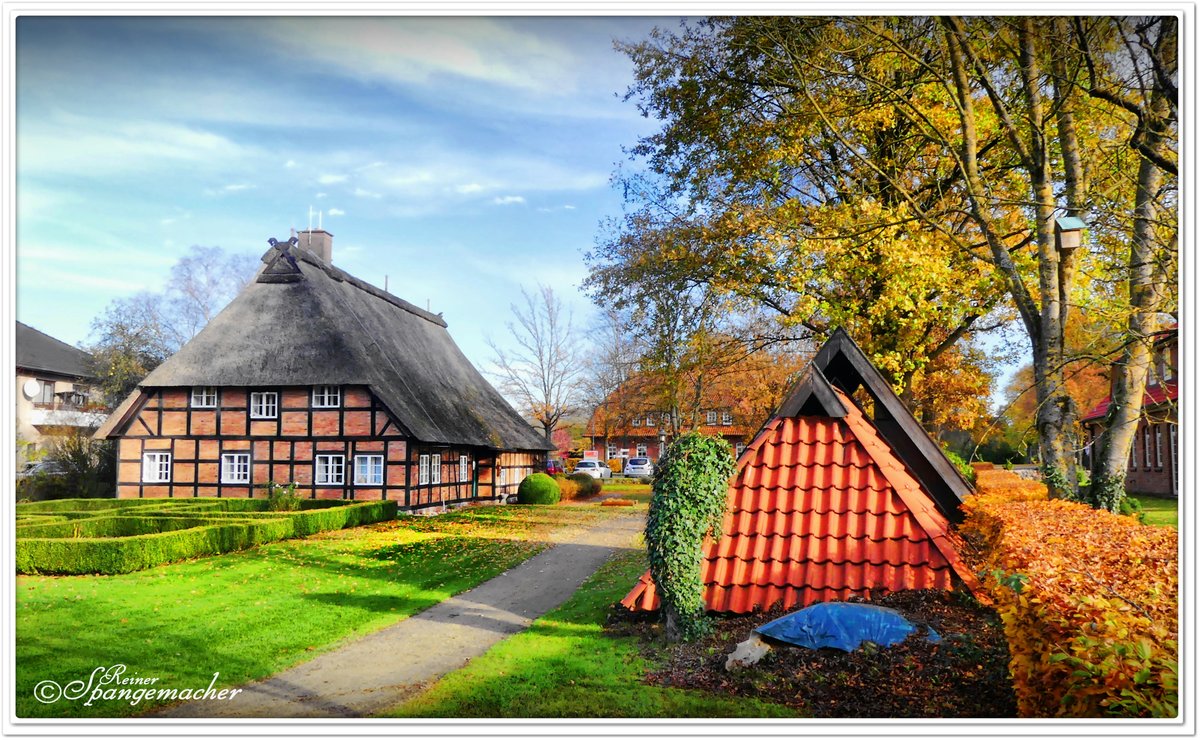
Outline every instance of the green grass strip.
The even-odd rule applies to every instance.
[[[609,606],[621,598],[647,567],[644,552],[622,554],[606,563],[564,604],[535,621],[528,630],[503,641],[459,671],[447,675],[425,693],[382,715],[390,717],[512,718],[669,718],[692,717],[794,717],[793,709],[752,699],[723,697],[701,692],[644,685],[641,679],[650,665],[641,655],[635,638],[618,638],[605,635],[602,628]]]

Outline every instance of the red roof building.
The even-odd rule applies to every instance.
[[[816,358],[782,406],[753,439],[739,458],[720,531],[705,541],[701,566],[707,608],[713,612],[747,613],[781,604],[789,610],[814,603],[909,589],[949,589],[961,582],[974,589],[978,583],[958,555],[958,544],[946,511],[903,453],[848,395],[864,385],[891,429],[910,431],[916,419],[897,417],[894,404],[881,402],[891,388],[857,372],[867,358],[840,329]],[[656,610],[660,601],[648,572],[621,603],[633,611]],[[955,509],[965,482],[954,471],[955,480],[943,480],[943,494]],[[920,453],[927,469],[941,468],[920,441],[910,438],[909,455]],[[835,376],[827,380],[822,365]]]
[[[1126,490],[1132,494],[1147,494],[1177,497],[1179,485],[1178,444],[1178,328],[1173,328],[1155,335],[1150,374],[1144,393],[1142,414],[1135,435],[1126,472]],[[1085,468],[1090,468],[1092,444],[1105,431],[1105,422],[1111,403],[1111,395],[1106,397],[1081,419],[1086,442],[1080,461]]]

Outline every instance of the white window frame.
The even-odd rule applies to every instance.
[[[747,446],[743,443],[735,443],[735,456],[739,458],[744,451]]]
[[[733,420],[732,413],[727,411],[721,412],[721,426],[732,426]]]
[[[712,426],[718,424],[718,412],[714,410],[706,411],[706,425]]]
[[[250,484],[251,460],[250,452],[231,452],[221,454],[221,470],[220,481],[224,484]]]
[[[314,460],[314,468],[313,475],[314,485],[328,486],[339,485],[345,485],[345,454],[316,454]]]
[[[642,416],[633,418],[631,423],[633,427],[640,427],[642,424]]]
[[[653,414],[647,414],[645,417],[644,423],[646,427],[654,427],[658,424]]]
[[[218,392],[216,387],[212,386],[197,387],[191,388],[190,404],[192,408],[216,408],[218,401]]]
[[[55,382],[50,380],[39,380],[38,392],[31,401],[35,404],[50,405],[54,404],[55,394]]]
[[[1138,436],[1136,432],[1132,439],[1129,462],[1129,470],[1137,470],[1137,448]]]
[[[1177,428],[1177,424],[1168,424],[1169,428],[1169,438],[1171,449],[1171,465],[1172,485],[1176,490],[1176,495],[1178,492],[1178,475],[1177,454],[1178,446],[1177,439],[1178,435]]]
[[[171,482],[172,460],[172,452],[151,451],[142,453],[142,483],[167,483]]]
[[[323,385],[319,386],[314,386],[312,392],[312,408],[319,409],[339,408],[341,405],[341,390],[340,386],[332,385]]]
[[[354,485],[383,485],[384,479],[384,456],[380,454],[357,454],[354,458]]]
[[[640,457],[644,457],[648,455],[648,449],[646,444],[642,443],[636,445],[636,456]]]
[[[1151,467],[1152,458],[1151,451],[1151,433],[1150,424],[1143,425],[1143,451],[1144,467],[1148,469]]]
[[[428,485],[430,481],[430,455],[426,454],[419,455],[419,464],[418,485]]]
[[[469,469],[469,457],[466,455],[459,455],[459,478],[460,482],[464,482],[468,481],[470,476]]]
[[[606,445],[606,459],[612,459],[617,457],[617,449],[615,445],[610,443]]]
[[[276,419],[278,415],[278,392],[268,391],[264,392],[250,392],[250,419]]]
[[[1155,468],[1160,470],[1163,466],[1162,430],[1162,424],[1154,424],[1155,452]]]
[[[430,485],[436,485],[441,484],[442,467],[440,454],[432,454],[430,457]]]

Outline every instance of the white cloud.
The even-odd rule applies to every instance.
[[[497,205],[504,205],[525,204],[525,198],[521,196],[512,195],[503,196],[494,198],[492,202]]]
[[[550,207],[541,207],[537,208],[537,211],[545,213],[550,213],[560,211],[571,211],[576,209],[575,205],[567,204]]]
[[[243,183],[237,183],[235,184],[231,184],[224,186],[223,191],[228,192],[237,192],[255,188],[255,185]]]
[[[317,199],[322,199],[326,197],[327,197],[327,193],[323,192],[318,192],[320,193],[316,193],[314,197]]]
[[[328,174],[324,174],[318,177],[318,183],[325,185],[343,183],[348,179],[346,175]]]
[[[295,160],[290,159],[285,162],[285,168],[291,169],[298,166]]]
[[[332,208],[327,211],[327,215],[333,217],[345,215],[345,211],[341,209],[336,208]]]
[[[472,194],[484,190],[483,186],[477,183],[470,183],[454,187],[454,191],[460,194]]]
[[[369,191],[360,187],[355,189],[353,193],[356,197],[376,199],[382,198],[382,194],[375,192]]]

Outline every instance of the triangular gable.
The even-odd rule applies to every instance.
[[[841,390],[829,389],[843,416],[813,415],[777,416],[769,421],[741,455],[730,488],[720,534],[705,540],[701,570],[707,608],[711,611],[745,613],[779,604],[790,608],[857,595],[868,598],[872,591],[952,587],[951,573],[975,592],[979,584],[957,553],[957,542],[949,523],[920,484],[861,410]],[[657,609],[659,601],[653,581],[647,572],[621,603],[634,611]],[[813,395],[797,403],[802,408],[824,396],[822,373],[814,372],[806,381]]]
[[[861,349],[843,329],[837,328],[818,352],[811,365],[829,383],[850,396],[863,386],[875,404],[872,423],[894,452],[934,499],[942,513],[954,522],[961,521],[960,502],[973,492],[969,484],[940,448],[929,436]],[[804,385],[803,380],[792,391],[774,416],[794,416],[824,390],[817,385]]]

